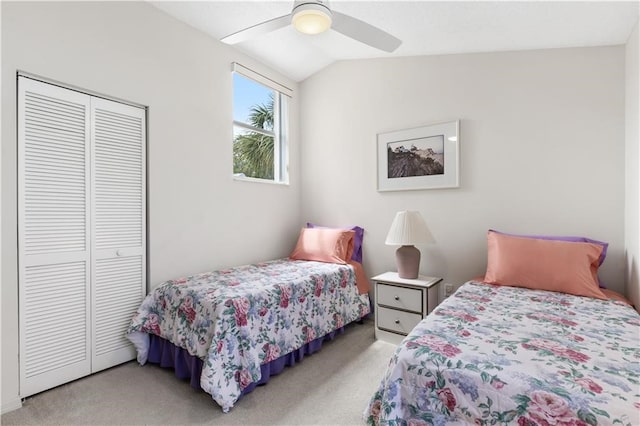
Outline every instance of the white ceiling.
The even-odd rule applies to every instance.
[[[615,2],[568,2],[534,1],[521,2],[501,1],[486,2],[466,1],[358,1],[332,0],[331,8],[376,26],[401,39],[403,43],[394,53],[388,53],[377,50],[333,31],[314,36],[300,34],[289,26],[261,37],[235,45],[238,49],[296,81],[304,79],[337,60],[382,57],[444,54],[625,44],[639,16],[639,1]],[[156,7],[217,39],[263,21],[291,13],[293,1],[151,1]]]

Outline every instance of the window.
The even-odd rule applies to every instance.
[[[288,183],[287,139],[288,129],[288,100],[291,95],[291,90],[269,79],[238,64],[233,65],[233,172],[235,177],[267,180],[280,183]]]

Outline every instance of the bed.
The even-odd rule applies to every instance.
[[[351,260],[353,248],[350,242],[334,262],[296,259],[318,257],[310,255],[307,243],[305,254],[295,249],[292,257],[199,274],[168,281],[157,286],[144,300],[131,322],[127,335],[136,347],[138,363],[144,364],[148,361],[174,368],[177,376],[191,379],[192,386],[203,388],[227,413],[242,396],[267,381],[269,376],[298,361],[305,355],[319,350],[323,340],[333,338],[345,325],[367,316],[370,311],[370,303],[360,264]],[[352,238],[353,232],[346,236]]]
[[[521,286],[522,276],[508,284],[483,282],[497,269],[491,257],[509,258],[508,252],[493,253],[490,241],[487,273],[483,279],[465,283],[412,330],[395,351],[378,388],[374,393],[364,413],[367,424],[402,425],[448,424],[588,425],[605,424],[640,425],[640,316],[628,303],[608,298],[608,292],[602,292],[604,297],[579,296],[565,292],[554,283],[556,291]],[[556,270],[544,279],[553,280],[564,273]],[[568,274],[580,274],[579,267],[573,265]],[[534,268],[544,269],[545,262],[535,263]]]

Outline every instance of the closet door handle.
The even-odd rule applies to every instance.
[[[124,255],[124,251],[120,249],[116,251],[116,255],[118,256],[122,256]]]

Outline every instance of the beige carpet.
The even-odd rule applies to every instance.
[[[177,379],[170,370],[151,365],[140,366],[133,361],[26,399],[21,409],[2,415],[2,425],[35,424],[69,425],[74,424],[125,424],[129,425],[148,424],[281,425],[351,425],[364,424],[361,415],[381,379],[389,359],[395,348],[392,344],[374,340],[373,323],[370,319],[362,324],[353,324],[346,327],[345,333],[324,344],[320,351],[305,357],[303,361],[285,369],[280,375],[272,377],[270,382],[242,398],[228,414],[224,414],[208,394],[192,389],[188,382]]]

